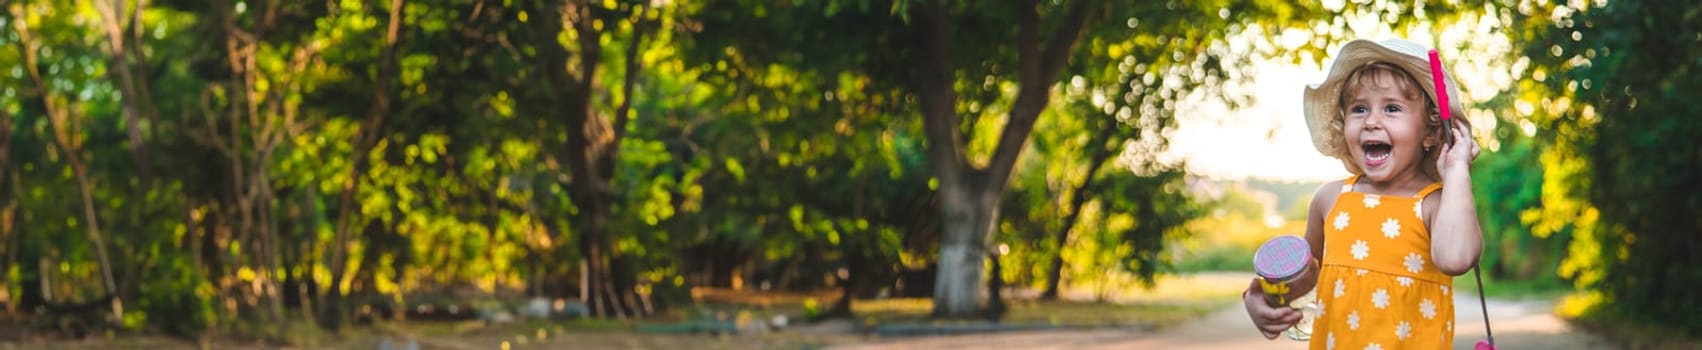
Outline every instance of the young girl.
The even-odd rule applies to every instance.
[[[1357,40],[1342,46],[1324,82],[1305,90],[1305,114],[1316,148],[1325,155],[1340,158],[1352,177],[1320,186],[1311,202],[1305,237],[1315,257],[1322,257],[1319,270],[1292,286],[1289,301],[1317,287],[1317,315],[1311,335],[1310,349],[1438,349],[1452,347],[1454,328],[1452,277],[1468,272],[1477,262],[1482,243],[1470,182],[1469,165],[1480,151],[1462,117],[1452,118],[1457,128],[1443,127],[1425,47],[1408,41],[1393,39],[1380,42]],[[1244,296],[1245,307],[1261,334],[1272,339],[1302,318],[1300,313],[1288,307],[1269,307],[1255,279]],[[1444,107],[1461,116],[1455,87],[1450,76],[1444,87],[1455,101]],[[1444,133],[1451,134],[1453,142],[1445,142]]]

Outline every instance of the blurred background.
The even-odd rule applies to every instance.
[[[1539,322],[1530,335],[1590,334],[1572,347],[1702,348],[1702,310],[1702,119],[1702,9],[1696,2],[1631,0],[1382,2],[998,0],[333,0],[0,0],[0,347],[566,348],[653,348],[986,347],[952,335],[993,331],[1031,338],[985,338],[1019,347],[1181,345],[1257,337],[1239,306],[1255,246],[1276,235],[1301,233],[1313,189],[1349,174],[1312,148],[1299,107],[1302,85],[1319,82],[1336,48],[1350,39],[1402,37],[1437,48],[1457,80],[1483,153],[1471,175],[1486,246],[1481,264],[1492,317]],[[1469,305],[1460,300],[1461,326],[1479,324]]]

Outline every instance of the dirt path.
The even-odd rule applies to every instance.
[[[1239,306],[1226,308],[1199,319],[1173,327],[1150,332],[1116,329],[1027,332],[896,339],[845,345],[832,348],[842,350],[903,349],[1012,349],[1031,350],[1054,349],[1305,349],[1307,344],[1282,338],[1271,342],[1258,335],[1245,312]],[[1499,349],[1611,349],[1615,346],[1591,334],[1573,330],[1570,325],[1552,314],[1552,303],[1544,301],[1511,301],[1490,299],[1488,305]],[[1461,326],[1456,336],[1455,349],[1471,349],[1475,342],[1484,338],[1483,319],[1475,295],[1456,294],[1456,324]]]
[[[1064,349],[1305,349],[1306,343],[1281,339],[1269,342],[1258,335],[1244,311],[1234,304],[1192,320],[1164,328],[1138,327],[994,333],[964,335],[888,338],[882,339],[857,333],[848,319],[792,327],[776,333],[725,335],[687,334],[647,334],[624,330],[570,329],[559,326],[546,328],[517,324],[486,328],[473,322],[451,336],[430,335],[425,336],[399,331],[377,331],[372,335],[333,344],[291,347],[363,350],[382,349],[682,349],[815,349],[826,343],[843,350],[900,349],[1002,349],[1025,350]],[[1578,331],[1551,313],[1552,302],[1543,301],[1488,300],[1489,310],[1493,320],[1500,349],[1613,349],[1618,347],[1586,332]],[[13,343],[0,341],[0,350],[46,348],[83,349],[129,348],[195,349],[197,344],[156,336]],[[1197,294],[1215,295],[1215,299],[1234,294],[1216,287],[1245,283],[1251,274],[1215,273],[1192,275],[1181,290],[1134,292],[1114,298],[1117,302],[1150,302]],[[1475,295],[1463,294],[1456,296],[1456,349],[1470,349],[1472,344],[1483,337],[1482,318]],[[237,344],[213,344],[213,348],[270,348]],[[1092,294],[1066,294],[1070,299],[1092,299]]]

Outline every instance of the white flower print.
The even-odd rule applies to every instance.
[[[1404,276],[1400,276],[1396,278],[1396,279],[1399,284],[1404,287],[1410,287],[1413,281],[1410,277]]]
[[[1349,222],[1349,216],[1347,212],[1343,212],[1338,214],[1334,221],[1334,227],[1339,231],[1345,229]]]
[[[1365,276],[1368,272],[1368,270],[1364,269],[1357,269],[1356,271],[1356,275],[1361,276]]]
[[[1365,349],[1366,350],[1382,350],[1382,347],[1378,344],[1374,343],[1370,343],[1372,344],[1367,345]]]
[[[1371,195],[1369,194],[1364,196],[1363,202],[1366,208],[1373,208],[1377,207],[1380,203],[1380,196],[1376,195]]]
[[[1353,311],[1348,316],[1347,320],[1350,330],[1357,330],[1360,325],[1360,318],[1357,311]]]
[[[1381,225],[1381,230],[1385,237],[1392,239],[1397,237],[1400,235],[1401,225],[1395,218],[1389,218]]]
[[[1377,309],[1385,309],[1389,305],[1389,301],[1390,297],[1388,293],[1385,289],[1379,288],[1372,295],[1372,301],[1374,305]]]
[[[1329,350],[1333,350],[1335,345],[1335,338],[1332,331],[1332,333],[1327,334],[1326,349]]]
[[[1408,255],[1405,259],[1405,265],[1410,272],[1415,273],[1420,273],[1423,269],[1423,258],[1418,253],[1414,252]]]
[[[1333,297],[1338,298],[1343,297],[1345,290],[1345,285],[1342,280],[1338,279],[1335,282],[1335,287]]]
[[[1450,288],[1447,286],[1440,286],[1441,290],[1444,295],[1446,295],[1450,293]]]
[[[1425,319],[1432,319],[1436,316],[1437,312],[1437,305],[1429,299],[1424,299],[1421,303],[1419,307],[1421,313]]]
[[[1396,335],[1399,340],[1404,340],[1410,337],[1412,328],[1410,324],[1405,321],[1401,321],[1397,326],[1395,330]]]
[[[1452,323],[1451,319],[1450,321],[1447,321],[1446,326],[1447,333],[1448,332],[1453,332]]]
[[[1416,201],[1413,208],[1415,213],[1416,218],[1417,217],[1423,217],[1422,210],[1421,211],[1422,197],[1420,200]]]
[[[1316,314],[1318,315],[1322,315],[1326,314],[1325,311],[1325,303],[1321,301],[1317,301],[1317,309]]]
[[[1368,243],[1363,240],[1357,240],[1351,248],[1351,253],[1355,260],[1364,260],[1368,256],[1369,248]]]

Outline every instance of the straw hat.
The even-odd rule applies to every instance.
[[[1355,174],[1364,173],[1350,158],[1341,130],[1330,131],[1332,120],[1340,116],[1339,100],[1346,78],[1356,69],[1374,62],[1384,62],[1399,68],[1413,77],[1433,104],[1437,99],[1428,61],[1428,48],[1407,40],[1392,38],[1377,42],[1362,39],[1354,40],[1342,46],[1331,65],[1325,80],[1321,83],[1309,85],[1305,88],[1303,100],[1305,118],[1315,147],[1324,155],[1341,159],[1349,172]],[[1453,117],[1463,119],[1462,97],[1451,74],[1445,72],[1444,79],[1447,93],[1450,98],[1449,108]]]

